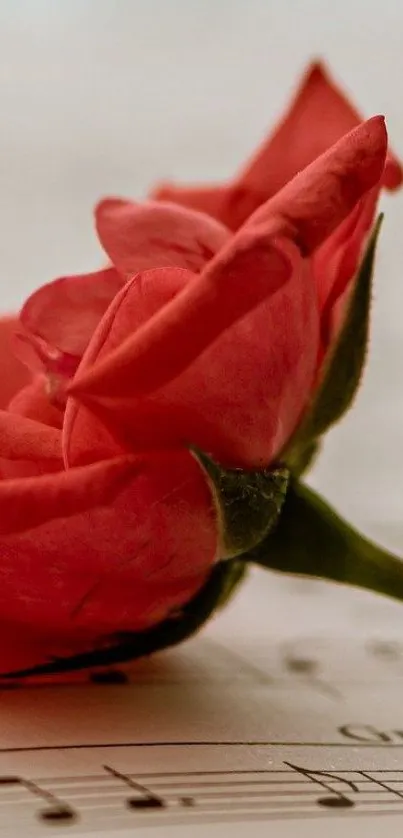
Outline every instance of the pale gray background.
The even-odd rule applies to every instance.
[[[230,175],[261,138],[279,113],[305,64],[313,56],[323,56],[366,114],[385,112],[394,146],[403,156],[403,4],[397,0],[166,0],[0,0],[0,197],[2,295],[1,309],[14,309],[35,286],[59,274],[96,268],[102,261],[92,228],[91,209],[95,200],[107,192],[141,196],[156,178],[173,176],[179,179],[220,178]],[[364,527],[403,548],[403,392],[402,349],[403,268],[402,263],[403,195],[385,201],[386,219],[378,268],[370,365],[357,408],[331,438],[313,479],[343,511]]]

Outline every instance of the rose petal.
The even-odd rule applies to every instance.
[[[13,343],[15,331],[18,327],[18,319],[13,317],[4,317],[0,319],[0,356],[1,360],[0,375],[0,408],[5,408],[10,400],[17,392],[29,382],[31,378],[30,374],[26,368],[15,355]]]
[[[331,339],[331,332],[332,310],[355,277],[363,250],[373,223],[379,192],[379,186],[372,190],[361,200],[352,214],[329,238],[316,253],[313,260],[313,269],[317,286],[322,325],[321,330],[325,351]]]
[[[0,475],[3,480],[7,479],[27,477],[60,471],[63,467],[61,426],[63,414],[49,403],[45,392],[43,379],[38,377],[34,382],[21,390],[11,402],[6,412],[0,410]]]
[[[255,190],[250,188],[240,180],[225,185],[214,187],[199,187],[189,188],[172,185],[159,187],[150,195],[157,200],[163,200],[170,201],[182,206],[199,210],[218,220],[231,230],[236,231],[255,210],[271,196],[263,190]]]
[[[119,347],[127,335],[134,334],[139,328],[172,300],[189,282],[194,280],[194,274],[184,270],[172,268],[151,270],[137,276],[129,282],[114,300],[94,336],[80,366],[80,373],[91,370],[98,357],[103,357]],[[64,455],[66,464],[86,463],[118,455],[122,448],[122,441],[80,403],[71,398],[67,400],[65,415],[63,439]]]
[[[139,205],[127,201],[109,198],[100,202],[96,210],[96,221],[99,238],[106,252],[119,271],[127,277],[149,268],[176,266],[198,272],[227,241],[229,234],[225,227],[204,214],[182,208],[173,204],[150,202]]]
[[[61,429],[63,422],[63,411],[50,402],[48,389],[47,380],[44,376],[39,375],[28,385],[18,392],[9,404],[7,409],[9,413],[16,414],[36,420],[46,425]]]
[[[36,527],[54,518],[67,517],[86,510],[99,503],[109,503],[117,491],[141,469],[141,462],[137,459],[120,456],[114,459],[92,465],[87,467],[67,470],[32,478],[8,480],[0,482],[0,534],[20,532]],[[5,435],[2,426],[1,437]]]
[[[26,417],[0,410],[0,456],[9,459],[36,460],[50,460],[61,459],[61,434],[60,430],[41,423]]]
[[[238,229],[256,209],[283,188],[298,172],[302,170],[361,122],[362,118],[333,81],[322,64],[316,61],[308,69],[287,112],[276,129],[260,147],[237,178],[227,184],[212,186],[189,187],[172,184],[164,184],[152,193],[156,199],[169,200],[185,206],[198,208],[220,220],[233,230]],[[401,185],[403,176],[401,164],[393,153],[389,151],[381,183],[389,189],[396,189]]]
[[[273,199],[257,211],[233,240],[207,267],[198,280],[189,283],[175,299],[86,375],[78,375],[70,392],[89,398],[131,398],[143,396],[180,374],[219,334],[263,300],[265,296],[269,297],[289,278],[293,255],[288,253],[288,265],[285,256],[287,246],[283,242],[275,249],[270,241],[270,234],[288,235],[298,243],[304,253],[311,253],[345,218],[364,194],[379,181],[383,169],[387,143],[387,137],[383,117],[376,117],[355,129],[299,175]]]
[[[0,484],[0,519],[3,533],[10,514],[14,525],[22,530],[23,515],[27,515],[25,531],[1,536],[0,593],[1,620],[23,626],[33,635],[48,632],[41,663],[53,654],[61,653],[65,643],[88,649],[107,634],[141,629],[158,622],[193,596],[203,583],[215,558],[217,537],[210,493],[204,475],[193,457],[184,451],[151,457],[139,467],[135,463],[123,460],[68,471],[62,475]],[[3,637],[3,649],[9,644]]]
[[[92,273],[60,278],[42,286],[28,298],[21,311],[20,321],[24,331],[16,348],[19,357],[33,370],[44,369],[50,372],[68,376],[73,374],[86,347],[98,323],[114,297],[123,286],[123,280],[114,268],[109,268]]]
[[[384,168],[387,145],[387,135],[383,116],[377,116],[358,126],[302,171],[268,202],[257,210],[248,220],[245,228],[267,225],[271,222],[273,231],[286,235],[296,242],[304,254],[309,255],[336,229],[354,208],[357,203],[368,191],[379,184]]]
[[[182,187],[168,183],[159,185],[151,193],[151,198],[156,200],[176,203],[182,206],[202,212],[226,224],[224,217],[224,208],[228,199],[228,193],[233,187],[229,185],[208,186]]]
[[[288,111],[275,131],[261,147],[242,172],[240,180],[247,189],[266,194],[268,198],[284,187],[294,176],[327,150],[342,137],[362,122],[362,117],[332,80],[320,62],[315,62],[308,69],[299,87]],[[387,160],[384,176],[385,185],[392,190],[402,183],[402,166],[391,152]]]
[[[60,432],[63,419],[63,412],[50,404],[48,395],[46,391],[46,379],[42,376],[38,376],[33,382],[20,390],[10,403],[7,409],[7,418],[0,432],[0,439],[3,443],[2,449],[7,453],[2,453],[0,464],[0,474],[2,479],[7,479],[45,474],[63,469],[62,449]],[[13,414],[40,423],[41,428],[32,445],[32,426],[29,424],[29,433],[27,437],[25,422],[22,431],[22,441],[14,431],[20,427],[19,418],[15,427],[12,417]],[[58,429],[58,435],[47,434],[43,427],[48,425],[54,429]],[[33,428],[38,429],[37,423]]]
[[[270,297],[290,278],[295,251],[285,242],[270,243],[265,234],[251,230],[238,236],[212,260],[200,276],[187,283],[180,293],[120,346],[86,375],[77,375],[70,392],[113,397],[141,396],[161,386],[179,374],[225,330],[264,300]],[[164,273],[154,275],[157,284],[164,283]],[[142,281],[141,276],[133,281]]]
[[[283,288],[225,331],[182,373],[147,398],[130,398],[131,371],[125,373],[126,398],[101,399],[86,406],[86,392],[79,393],[84,405],[74,399],[68,399],[65,426],[65,457],[69,464],[108,455],[119,445],[126,445],[127,451],[193,444],[211,453],[223,464],[260,468],[270,462],[293,430],[309,395],[316,367],[318,348],[319,322],[315,287],[306,265],[296,259],[292,276]],[[144,272],[140,286],[135,280],[128,286],[125,294],[104,319],[85,356],[80,371],[83,377],[112,357],[115,348],[128,332],[128,324],[143,315],[146,322],[150,311],[150,298],[154,299],[156,308],[164,305],[163,291],[168,281],[177,281],[179,292],[185,279],[172,269],[161,277],[159,271]],[[109,385],[104,392],[110,394]]]

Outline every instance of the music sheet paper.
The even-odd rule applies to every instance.
[[[351,835],[390,838],[403,834],[403,606],[379,597],[317,582],[294,581],[256,571],[233,603],[197,637],[181,647],[131,667],[128,683],[4,690],[0,692],[0,836],[93,836],[157,838],[228,838],[259,838],[273,833],[279,838]]]

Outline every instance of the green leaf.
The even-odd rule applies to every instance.
[[[403,561],[371,542],[361,535],[345,521],[319,496],[303,484],[293,480],[290,484],[277,529],[244,558],[266,567],[288,573],[321,578],[371,590],[403,601]]]
[[[193,447],[192,452],[199,462],[206,474],[212,492],[217,514],[220,537],[219,546],[219,558],[230,558],[241,555],[258,544],[273,527],[277,521],[285,498],[288,482],[288,472],[285,468],[269,469],[253,472],[240,469],[224,469],[203,452]]]
[[[369,319],[373,271],[377,244],[383,216],[379,216],[367,246],[356,280],[348,309],[343,326],[325,364],[321,381],[315,392],[313,400],[307,411],[304,419],[287,447],[282,459],[289,467],[292,472],[296,473],[295,465],[299,460],[303,451],[323,434],[346,413],[351,406],[358,390],[365,363],[369,334]]]

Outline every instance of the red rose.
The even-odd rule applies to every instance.
[[[227,467],[263,469],[273,464],[299,424],[317,381],[330,333],[328,311],[325,330],[316,258],[335,240],[356,266],[360,249],[355,243],[357,208],[371,201],[384,176],[387,141],[383,118],[376,117],[354,129],[259,208],[233,236],[225,226],[206,215],[165,203],[134,204],[112,199],[101,202],[96,212],[98,235],[111,261],[110,267],[90,275],[62,279],[41,288],[23,306],[17,352],[35,370],[31,384],[15,393],[7,409],[0,413],[2,452],[0,495],[2,550],[0,604],[3,626],[0,671],[28,667],[107,643],[113,634],[140,631],[159,624],[193,598],[207,580],[221,550],[213,501],[205,473],[188,448],[197,446]],[[339,275],[336,271],[325,298],[337,306]]]

